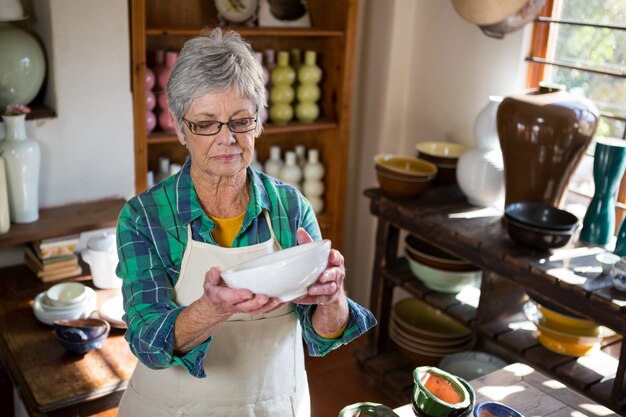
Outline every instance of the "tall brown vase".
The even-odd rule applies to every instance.
[[[575,96],[560,88],[542,87],[506,97],[499,106],[497,113],[497,128],[504,161],[505,191],[505,204],[520,201],[542,202],[558,207],[562,205],[568,184],[576,168],[595,133],[599,119],[599,111],[592,102],[584,98]]]

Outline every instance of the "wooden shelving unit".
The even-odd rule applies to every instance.
[[[0,248],[15,245],[22,244],[36,240],[55,237],[115,226],[120,211],[126,200],[115,198],[81,203],[77,203],[59,207],[40,210],[40,217],[38,221],[27,224],[12,224],[8,233],[0,235]]]
[[[324,237],[332,240],[334,247],[341,249],[343,238],[342,218],[345,206],[344,199],[346,187],[353,70],[358,0],[349,0],[338,2],[331,0],[314,0],[308,2],[312,28],[231,27],[237,31],[258,51],[273,49],[277,51],[298,48],[302,51],[313,50],[318,53],[318,63],[324,72],[320,85],[322,96],[319,102],[321,112],[319,121],[308,124],[294,122],[284,125],[265,124],[262,137],[257,140],[256,147],[258,160],[262,162],[268,158],[270,146],[279,145],[283,151],[291,150],[297,145],[319,149],[321,161],[326,167],[325,188],[325,209],[318,218]],[[201,34],[204,28],[217,26],[218,19],[213,0],[191,0],[181,3],[164,0],[131,0],[132,73],[133,99],[135,126],[135,161],[136,191],[141,192],[147,188],[147,170],[157,170],[159,156],[168,156],[172,162],[182,164],[187,157],[186,149],[180,145],[176,137],[156,131],[148,135],[146,131],[145,74],[147,62],[147,51],[156,49],[179,50],[188,38]]]
[[[508,360],[526,362],[622,415],[626,415],[626,344],[621,341],[626,332],[626,294],[614,290],[610,279],[588,266],[595,266],[595,255],[601,248],[572,243],[562,250],[549,254],[530,251],[515,244],[508,237],[500,215],[472,216],[477,208],[470,205],[457,187],[442,187],[431,189],[417,199],[394,200],[387,197],[378,189],[366,190],[365,195],[371,199],[370,211],[379,219],[370,306],[380,323],[369,335],[368,343],[356,352],[356,356],[364,377],[400,403],[410,402],[412,386],[411,372],[415,365],[401,355],[388,335],[391,305],[394,288],[402,288],[471,328],[477,337],[477,348],[494,353]],[[604,339],[600,350],[580,359],[554,353],[537,342],[537,332],[522,313],[522,307],[527,299],[527,291],[535,292],[554,303],[593,320],[615,331],[615,336]],[[484,270],[478,299],[464,302],[451,295],[430,290],[411,274],[405,258],[398,256],[400,230],[414,234],[451,253],[468,260]],[[582,279],[568,280],[554,271],[569,270]]]

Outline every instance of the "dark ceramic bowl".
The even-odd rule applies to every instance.
[[[520,413],[511,407],[501,403],[493,401],[485,401],[477,404],[474,408],[473,417],[483,417],[487,416],[492,417],[525,417]]]
[[[508,204],[505,208],[505,216],[517,222],[533,227],[553,230],[570,231],[576,228],[580,222],[576,215],[548,204],[537,202],[515,202]]]
[[[522,246],[539,251],[547,251],[551,249],[561,248],[569,243],[574,232],[574,229],[570,230],[553,230],[534,227],[528,225],[511,219],[505,216],[505,221],[508,234],[511,239],[516,243]]]
[[[103,342],[108,336],[110,329],[110,325],[107,321],[99,319],[80,319],[76,320],[56,320],[53,324],[56,338],[62,346],[68,350],[76,353],[83,354],[91,350],[100,348]]]

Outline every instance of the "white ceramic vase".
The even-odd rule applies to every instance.
[[[482,207],[494,206],[501,209],[504,205],[505,190],[504,183],[504,165],[497,132],[496,118],[497,110],[502,98],[498,96],[489,96],[489,102],[480,112],[475,120],[474,127],[474,135],[478,147],[467,151],[458,159],[456,175],[459,186],[471,204]]]
[[[0,153],[5,160],[8,186],[10,215],[12,222],[20,224],[36,222],[39,218],[39,207],[38,194],[40,163],[40,147],[37,141],[26,136],[25,114],[13,116],[2,116],[5,127],[5,138],[0,144]]]
[[[285,154],[285,164],[280,171],[279,179],[294,186],[295,187],[300,190],[300,182],[302,179],[302,171],[297,164],[296,155],[294,151],[287,151]]]
[[[9,202],[7,182],[5,164],[4,158],[0,157],[0,235],[8,232],[10,228],[10,215]]]
[[[281,158],[281,148],[278,146],[270,146],[270,155],[269,159],[265,163],[264,168],[266,173],[274,178],[278,178],[281,170],[284,164],[283,160]]]
[[[325,166],[319,162],[319,151],[316,149],[310,149],[308,153],[308,160],[304,167],[303,172],[304,179],[303,186],[303,192],[305,196],[311,204],[315,213],[318,214],[322,212],[324,207],[324,203],[323,196],[325,189],[323,178],[325,174]]]

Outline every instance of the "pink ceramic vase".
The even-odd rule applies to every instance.
[[[157,119],[154,113],[153,112],[148,110],[146,113],[146,124],[147,134],[150,134],[155,128],[157,123]]]
[[[167,82],[173,66],[175,62],[178,57],[178,52],[172,52],[170,51],[165,53],[165,67],[158,75],[158,86],[163,93],[166,90]]]
[[[155,85],[156,81],[155,75],[152,69],[146,67],[145,78],[146,88],[148,91],[152,90]]]
[[[170,134],[174,134],[176,133],[174,124],[170,116],[170,115],[169,111],[162,111],[159,113],[158,120],[158,124],[161,130],[165,133]]]
[[[147,110],[151,110],[150,111],[154,109],[156,105],[156,97],[154,93],[150,90],[146,90],[146,106]]]

